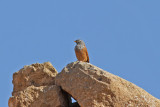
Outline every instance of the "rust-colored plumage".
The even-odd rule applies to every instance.
[[[83,41],[81,40],[76,40],[75,42],[78,44],[75,46],[75,50],[76,56],[79,61],[88,62],[89,62],[89,57],[86,46],[85,45]]]

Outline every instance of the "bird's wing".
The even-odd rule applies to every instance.
[[[85,62],[89,62],[89,57],[88,52],[86,47],[85,45],[84,50],[85,52],[87,57],[87,61]]]

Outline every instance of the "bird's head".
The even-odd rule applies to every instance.
[[[85,45],[85,43],[83,42],[84,41],[79,39],[77,40],[73,41],[77,43],[76,44],[82,45],[80,44]]]

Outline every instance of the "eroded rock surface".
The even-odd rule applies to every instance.
[[[13,81],[12,81],[14,86],[12,94],[12,98],[11,96],[8,102],[9,107],[68,107],[68,98],[67,94],[63,93],[63,92],[60,87],[56,86],[55,83],[55,77],[58,73],[51,63],[47,62],[40,64],[38,63],[27,66],[26,66],[17,72],[13,74]]]
[[[69,64],[63,69],[61,73],[59,73],[56,77],[56,85],[57,85],[61,86],[63,90],[70,94],[73,98],[77,100],[77,101],[81,107],[160,107],[160,100],[154,97],[142,89],[132,83],[125,80],[108,72],[105,71],[95,66],[85,62],[81,62],[77,61]]]
[[[39,86],[41,87],[30,86],[23,90],[24,91],[20,91],[16,93],[15,92],[15,96],[10,97],[9,102],[9,107],[68,107],[67,95],[63,94],[62,90],[58,86],[54,85],[49,85],[51,86]]]
[[[14,88],[12,93],[12,97],[10,97],[8,103],[9,107],[160,107],[160,100],[154,97],[142,89],[132,83],[99,68],[89,63],[77,61],[69,64],[63,69],[61,73],[58,74],[55,68],[48,62],[41,64],[34,64],[26,66],[17,72],[13,74],[13,81]],[[71,103],[70,95],[71,96],[78,101],[74,103]]]
[[[51,63],[47,62],[46,62],[42,64],[40,64],[38,63],[27,66],[25,66],[17,72],[16,71],[13,75],[13,81],[12,81],[14,86],[12,95],[13,94],[16,92],[21,91],[28,87],[29,86],[33,85],[37,87],[39,86],[54,85],[55,83],[55,77],[58,73],[54,67],[53,67]]]

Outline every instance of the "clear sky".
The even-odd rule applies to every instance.
[[[70,62],[76,61],[74,50],[75,43],[73,41],[77,39],[81,39],[85,41],[90,57],[90,63],[121,77],[139,86],[154,96],[160,99],[160,22],[160,0],[85,0],[21,0],[14,0],[10,1],[2,0],[0,2],[0,66],[1,70],[0,81],[1,88],[0,89],[0,107],[7,107],[9,98],[13,89],[12,80],[12,74],[20,69],[25,65],[29,65],[36,62],[41,63],[50,61],[59,72]]]

